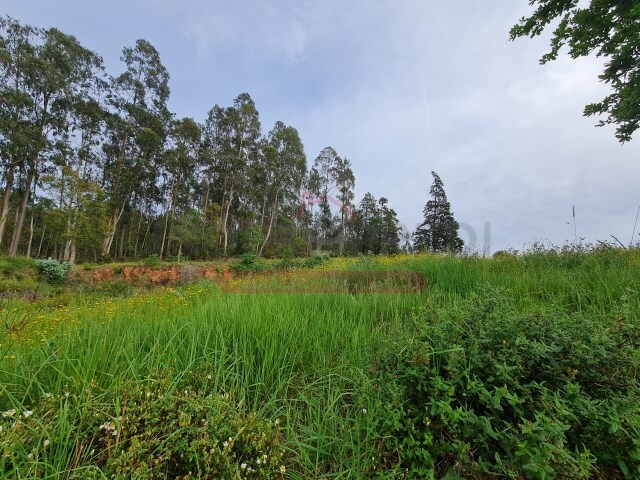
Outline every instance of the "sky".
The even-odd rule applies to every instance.
[[[110,75],[121,72],[120,51],[142,37],[155,45],[171,75],[171,108],[179,117],[190,116],[201,122],[214,104],[228,106],[239,93],[248,92],[257,104],[265,134],[278,119],[298,129],[310,165],[323,147],[330,146],[351,161],[356,179],[356,200],[367,192],[387,198],[404,226],[411,232],[420,222],[434,170],[441,176],[464,240],[481,250],[520,249],[536,240],[561,244],[583,237],[589,242],[617,237],[624,243],[630,242],[640,202],[640,137],[622,146],[614,136],[614,127],[596,128],[597,118],[581,116],[585,105],[603,99],[609,88],[598,80],[603,60],[594,58],[572,60],[566,56],[542,67],[538,59],[548,51],[549,36],[509,42],[508,29],[531,10],[526,0],[461,0],[431,3],[424,0],[251,0],[141,0],[94,2],[75,0],[40,1],[4,0],[0,12],[39,27],[54,26],[77,37],[82,44],[102,55]]]

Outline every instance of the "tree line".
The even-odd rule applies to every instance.
[[[385,197],[377,199],[368,192],[358,204],[354,203],[355,177],[349,160],[327,146],[308,167],[303,144],[296,129],[279,121],[264,134],[256,105],[248,93],[239,94],[230,106],[212,106],[202,123],[192,118],[179,118],[169,110],[169,74],[154,46],[144,39],[122,50],[122,71],[114,77],[106,72],[101,56],[82,46],[77,39],[54,28],[44,29],[26,25],[9,17],[1,17],[0,30],[0,253],[55,258],[68,262],[147,257],[151,255],[197,259],[248,253],[263,256],[306,255],[317,249],[340,255],[399,252],[401,232],[397,216]],[[417,247],[432,249],[417,233]],[[446,249],[457,250],[459,245],[447,244]],[[411,242],[405,239],[404,249],[412,248]]]

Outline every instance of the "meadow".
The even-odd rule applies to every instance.
[[[12,295],[0,301],[0,477],[9,479],[312,478],[640,478],[640,250],[604,248],[595,249],[536,250],[517,255],[506,253],[489,258],[430,255],[369,256],[323,260],[313,264],[278,265],[268,287],[257,291],[251,276],[238,276],[232,285],[211,280],[147,289],[78,290],[55,287],[32,299]],[[316,281],[319,272],[418,272],[427,280],[423,288],[412,291],[362,287],[323,292],[289,287],[291,275]],[[5,265],[5,276],[16,273]]]

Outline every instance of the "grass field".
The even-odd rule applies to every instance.
[[[347,290],[337,294],[286,290],[287,271],[281,271],[269,281],[283,283],[275,292],[242,290],[248,278],[239,277],[233,290],[213,281],[120,294],[60,292],[28,302],[18,297],[2,299],[0,359],[0,478],[183,478],[638,478],[640,474],[640,348],[640,250],[603,249],[589,252],[547,251],[485,259],[426,255],[330,260],[314,268],[295,271],[300,278],[321,271],[374,272],[421,272],[428,281],[422,292]]]

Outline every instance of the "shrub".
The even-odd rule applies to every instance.
[[[54,283],[64,280],[71,266],[68,262],[60,262],[56,260],[49,259],[47,260],[38,260],[35,262],[38,272],[50,282]]]
[[[144,259],[143,264],[148,267],[156,267],[160,265],[161,261],[159,255],[155,254],[153,254]]]
[[[514,301],[498,292],[491,291],[475,297],[456,310],[434,309],[426,322],[420,324],[420,335],[398,357],[387,365],[380,381],[388,394],[386,420],[389,450],[397,449],[404,465],[414,478],[439,477],[453,471],[458,475],[475,478],[498,475],[513,478],[587,478],[598,475],[608,478],[636,478],[640,473],[640,390],[637,375],[639,365],[640,325],[637,318],[621,315],[615,319],[570,315],[558,308],[524,313],[516,309]]]
[[[309,257],[305,260],[303,266],[307,268],[313,268],[322,264],[329,260],[330,256],[329,253],[321,251],[313,251]]]
[[[211,381],[205,394],[203,381],[173,383],[167,375],[158,380],[123,386],[120,400],[105,407],[105,392],[99,395],[86,392],[79,396],[47,396],[29,411],[8,411],[1,417],[3,456],[0,460],[0,477],[5,478],[43,478],[65,469],[65,478],[102,478],[125,479],[180,478],[243,478],[268,479],[281,478],[284,471],[284,450],[282,444],[282,430],[278,423],[260,419],[255,412],[246,411],[230,396],[222,392],[213,393]],[[73,435],[73,442],[68,442],[68,435]]]

